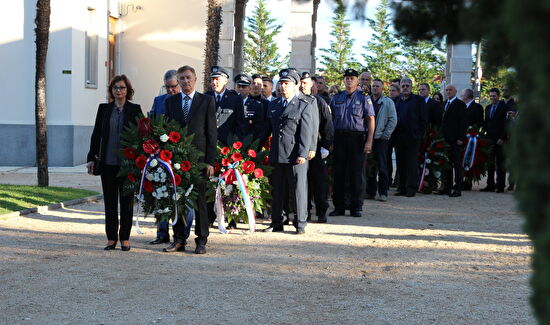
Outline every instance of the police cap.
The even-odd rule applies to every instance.
[[[247,74],[241,73],[243,74],[237,74],[239,75],[235,76],[234,81],[236,84],[244,86],[250,86],[252,82],[252,79]]]
[[[218,77],[222,76],[228,78],[229,78],[229,74],[228,73],[224,68],[217,66],[212,66],[210,70],[210,78]]]
[[[279,73],[279,81],[290,81],[295,83],[296,85],[300,81],[300,77],[298,73],[297,73],[295,69],[291,70],[292,69],[282,69]]]
[[[351,76],[357,77],[359,76],[358,72],[354,69],[353,69],[349,68],[351,69],[346,69],[344,72],[344,77]]]
[[[302,72],[301,76],[301,80],[309,78],[313,78],[312,77],[310,73],[306,71],[307,72]]]

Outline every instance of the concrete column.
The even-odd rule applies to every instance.
[[[313,34],[312,19],[313,9],[313,0],[291,0],[291,8],[290,19],[287,21],[291,24],[290,31],[291,46],[290,61],[290,66],[302,71],[308,71],[314,74],[314,58],[312,54]]]
[[[244,32],[245,19],[245,15],[247,0],[235,0],[235,7],[234,22],[235,26],[234,53],[234,60],[232,76],[234,77],[237,74],[243,72],[244,68],[244,41],[245,37]]]
[[[456,44],[447,44],[446,84],[454,84],[460,94],[463,89],[472,87],[471,79],[472,75],[472,64],[473,64],[471,51],[472,47],[472,43],[460,43]]]
[[[235,0],[224,0],[222,7],[222,25],[220,30],[219,47],[219,53],[218,65],[228,70],[231,73],[229,85],[231,89],[234,65],[234,51],[235,29],[235,24],[234,20],[235,14]]]

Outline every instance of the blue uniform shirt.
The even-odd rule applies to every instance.
[[[373,105],[371,99],[367,95],[363,94],[361,90],[358,89],[350,95],[345,91],[338,94],[333,97],[330,103],[330,106],[332,110],[334,129],[337,130],[355,131],[366,132],[368,129],[368,125],[364,120],[369,116],[375,116]]]

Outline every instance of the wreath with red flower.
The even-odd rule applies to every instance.
[[[490,165],[491,147],[492,141],[486,134],[478,133],[475,128],[470,128],[467,133],[470,137],[474,137],[479,136],[477,142],[476,149],[474,157],[474,162],[472,168],[468,170],[464,170],[464,176],[471,184],[472,182],[479,183],[482,177],[486,176]],[[461,157],[462,157],[461,164],[464,158],[464,154],[468,143],[466,141]],[[467,137],[468,142],[470,138]]]
[[[448,155],[448,151],[450,147],[444,139],[440,128],[430,125],[421,143],[419,158],[420,178],[423,182],[418,189],[425,194],[430,194],[438,188],[440,182],[444,175],[445,171],[451,168],[450,161]],[[424,171],[424,177],[421,176]]]
[[[175,214],[175,201],[177,205],[178,218],[185,216],[188,208],[194,208],[196,204],[197,191],[194,185],[202,181],[201,172],[205,167],[205,163],[199,163],[199,159],[203,154],[192,145],[192,136],[187,136],[187,129],[182,129],[178,122],[160,116],[154,119],[142,117],[124,129],[121,135],[121,142],[124,147],[121,151],[122,161],[119,176],[125,177],[124,192],[138,194],[141,186],[141,196],[137,198],[141,205],[145,214],[153,214],[158,221],[174,219]],[[141,176],[145,167],[145,177]],[[174,193],[174,183],[177,187]]]
[[[271,198],[270,191],[271,189],[269,181],[266,176],[270,174],[272,169],[268,164],[268,156],[269,152],[264,145],[258,152],[252,148],[258,148],[258,141],[251,142],[252,137],[246,137],[242,142],[234,137],[230,137],[227,146],[218,146],[218,158],[216,163],[214,163],[214,170],[216,177],[211,177],[207,193],[210,202],[215,200],[216,189],[219,182],[219,178],[224,172],[228,172],[224,182],[221,183],[221,192],[224,211],[228,222],[232,221],[239,222],[239,221],[248,222],[248,218],[240,190],[237,183],[237,179],[233,169],[228,169],[230,165],[237,163],[236,169],[240,172],[247,187],[254,211],[261,212],[268,207],[268,203]]]

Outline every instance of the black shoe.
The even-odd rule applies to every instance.
[[[449,190],[439,190],[435,193],[438,195],[450,195],[451,193],[451,191]]]
[[[182,244],[180,243],[173,242],[167,247],[163,249],[163,252],[171,253],[174,252],[180,252],[185,251],[185,243]]]
[[[318,220],[317,223],[327,223],[327,217],[324,215],[320,216],[318,216]]]
[[[206,249],[204,244],[197,244],[195,251],[195,254],[206,254]]]
[[[491,192],[495,191],[495,187],[493,186],[488,186],[484,188],[479,191],[486,192]]]
[[[165,243],[167,243],[171,240],[167,239],[156,238],[156,239],[148,243],[151,245],[155,245]]]
[[[262,232],[282,232],[284,231],[284,227],[282,226],[275,226],[271,225],[267,228],[262,230]]]
[[[455,191],[457,190],[453,191],[450,195],[449,193],[449,197],[459,197],[461,196],[461,192],[459,191]]]
[[[296,228],[296,234],[305,234],[305,229],[303,228]]]
[[[237,225],[235,221],[233,219],[228,225],[226,228],[227,230],[236,229],[237,229]]]
[[[121,246],[121,250],[124,251],[130,251],[131,247],[132,246]]]
[[[405,195],[407,197],[414,197],[416,194],[416,192],[414,191],[407,191]]]
[[[329,216],[345,216],[345,210],[337,210],[337,209],[329,213]]]
[[[504,192],[504,188],[499,188],[494,191],[497,193],[503,193]]]
[[[366,197],[367,200],[375,200],[375,196],[373,195],[367,194]]]
[[[394,196],[406,196],[406,192],[404,191],[399,191],[395,193],[394,192]]]
[[[117,242],[112,243],[114,244],[108,245],[105,247],[104,246],[104,250],[115,250],[116,248],[116,246]]]
[[[362,212],[360,211],[354,211],[349,214],[353,217],[362,217]]]

